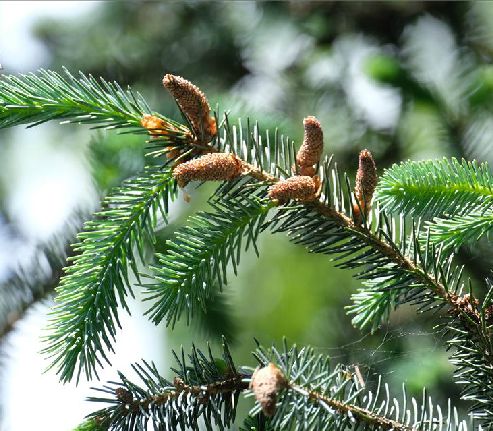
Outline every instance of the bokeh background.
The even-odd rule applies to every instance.
[[[339,167],[354,176],[358,152],[365,147],[372,150],[380,171],[398,160],[456,156],[488,161],[493,158],[493,66],[493,2],[217,2],[195,1],[165,2],[124,1],[104,2],[5,2],[0,2],[0,62],[4,73],[27,73],[41,68],[79,70],[132,86],[143,94],[153,109],[179,120],[178,110],[160,83],[165,72],[181,75],[200,86],[214,106],[229,110],[232,117],[250,117],[272,131],[276,127],[300,143],[303,116],[316,115],[324,128],[326,153],[334,153]],[[13,289],[31,286],[44,292],[24,314],[12,313],[7,327],[0,329],[0,431],[34,430],[72,430],[94,406],[84,401],[95,382],[61,386],[53,373],[42,373],[47,364],[39,353],[53,292],[75,234],[108,190],[144,167],[145,143],[141,137],[53,123],[27,129],[20,127],[0,132],[0,299],[7,300]],[[433,328],[437,320],[429,315],[418,315],[412,307],[402,307],[393,314],[389,323],[373,336],[353,329],[345,308],[359,285],[347,271],[337,270],[326,256],[312,255],[280,236],[265,234],[259,243],[260,259],[250,252],[245,254],[237,277],[231,275],[229,286],[210,303],[210,312],[188,327],[180,323],[174,331],[148,323],[142,314],[146,307],[136,300],[131,317],[124,317],[112,366],[100,373],[102,381],[116,377],[116,369],[127,371],[131,362],[144,358],[155,361],[164,371],[171,364],[171,349],[210,341],[214,345],[225,334],[239,363],[253,364],[254,336],[266,345],[279,344],[285,336],[288,343],[309,344],[338,362],[357,365],[370,386],[380,373],[398,395],[403,381],[412,395],[420,397],[423,386],[443,405],[449,397],[465,412],[468,405],[458,401],[459,389],[451,383],[452,368],[448,363],[442,334]],[[190,204],[180,198],[172,208],[171,224],[159,232],[158,249],[163,250],[176,228],[184,224],[188,215],[206,208],[207,187],[193,191]],[[482,244],[459,251],[459,258],[479,290],[493,253],[487,243]]]

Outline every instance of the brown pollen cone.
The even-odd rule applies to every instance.
[[[262,368],[259,368],[253,373],[250,388],[253,392],[262,409],[264,414],[268,417],[274,416],[276,409],[277,396],[280,391],[288,386],[288,382],[281,370],[277,366],[270,362],[268,365]]]
[[[356,176],[355,193],[359,206],[355,203],[353,209],[355,221],[358,225],[362,223],[362,217],[359,209],[361,208],[366,218],[368,216],[371,206],[373,195],[377,185],[378,179],[375,162],[371,153],[371,152],[365,149],[360,152],[359,157],[359,165]]]
[[[173,171],[173,176],[177,181],[179,186],[183,187],[191,181],[220,181],[232,179],[241,175],[243,171],[242,161],[232,154],[218,153],[208,153],[197,158],[178,165]]]
[[[319,183],[318,177],[304,176],[294,176],[286,179],[281,180],[269,187],[268,194],[270,199],[279,201],[279,203],[284,203],[290,200],[297,200],[302,202],[306,202],[316,200],[317,198]]]
[[[217,132],[216,122],[214,118],[210,116],[210,106],[203,92],[196,86],[184,78],[170,74],[166,74],[163,79],[163,85],[169,91],[176,101],[179,106],[190,122],[197,139],[200,143],[206,143],[210,142]]]
[[[303,143],[297,153],[296,160],[299,170],[300,175],[314,176],[315,172],[314,164],[315,165],[319,163],[323,150],[323,132],[319,121],[314,116],[310,116],[305,118],[303,122],[304,126],[304,138]]]

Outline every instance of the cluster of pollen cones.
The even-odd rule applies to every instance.
[[[303,142],[296,155],[296,163],[293,167],[293,176],[275,182],[268,188],[268,197],[279,205],[289,201],[310,202],[318,199],[321,191],[321,181],[316,174],[324,148],[323,133],[320,122],[314,116],[308,116],[303,120],[304,130]],[[174,98],[189,123],[190,129],[191,143],[201,147],[207,146],[218,133],[215,118],[210,115],[210,106],[203,92],[196,86],[182,77],[166,74],[163,80],[163,85]],[[216,152],[209,146],[211,150],[201,150],[197,153],[198,157],[179,163],[174,167],[173,174],[179,186],[183,187],[192,181],[218,181],[231,180],[252,171],[236,155]],[[353,206],[353,215],[355,224],[361,224],[368,216],[371,207],[371,203],[378,179],[375,163],[371,153],[367,149],[360,152],[354,192],[355,202]],[[166,135],[178,130],[164,119],[150,115],[145,115],[140,122],[152,136]],[[169,148],[167,156],[173,159],[178,159],[182,151],[178,148]]]

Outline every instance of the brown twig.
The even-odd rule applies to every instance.
[[[379,426],[382,430],[409,431],[418,431],[414,428],[401,423],[373,413],[361,407],[345,403],[323,395],[318,392],[306,389],[296,384],[290,383],[289,388],[313,401],[338,412],[352,417],[357,420],[373,425]]]
[[[133,398],[132,393],[124,388],[117,388],[115,391],[116,398],[120,400],[125,406],[126,410],[130,412],[138,412],[142,409],[147,412],[151,405],[161,405],[184,394],[189,394],[196,397],[206,404],[211,396],[227,393],[232,393],[247,390],[250,384],[245,379],[246,376],[241,374],[227,375],[225,379],[205,385],[188,385],[184,383],[182,379],[176,377],[173,382],[175,389],[169,390],[151,397],[135,400]]]
[[[122,387],[115,389],[115,395],[128,413],[137,413],[141,411],[148,411],[151,405],[162,405],[183,395],[191,395],[197,398],[202,403],[207,404],[212,396],[217,395],[244,391],[250,388],[249,378],[254,376],[236,374],[225,376],[224,380],[217,381],[206,385],[186,385],[181,378],[174,378],[174,389],[144,399],[134,399],[132,392]],[[383,430],[410,431],[416,431],[416,429],[380,415],[371,412],[361,407],[350,404],[331,398],[316,391],[301,386],[287,380],[285,385],[280,385],[276,391],[291,390],[318,404],[325,409],[329,408],[335,411],[365,423],[378,426]]]

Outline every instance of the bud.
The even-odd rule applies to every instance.
[[[265,416],[270,417],[274,416],[276,409],[277,396],[280,391],[288,386],[288,381],[278,367],[272,363],[262,368],[259,368],[253,373],[250,388],[253,392],[262,409]]]
[[[294,176],[283,180],[281,180],[269,187],[268,194],[270,199],[279,201],[279,203],[284,203],[290,200],[297,200],[302,202],[306,202],[316,200],[318,196],[320,181],[318,177],[302,176]]]
[[[170,132],[178,132],[178,129],[171,124],[165,120],[156,116],[146,114],[140,121],[141,125],[148,130],[150,135],[153,137],[157,137],[170,134]],[[181,153],[181,149],[176,147],[166,147],[167,151],[166,156],[169,159],[174,159],[178,157]]]
[[[165,120],[156,116],[147,114],[143,116],[140,122],[143,127],[149,130],[149,131],[152,136],[165,135],[169,133],[174,128]]]
[[[315,172],[314,165],[319,164],[323,149],[323,132],[319,121],[314,116],[310,116],[305,118],[303,122],[304,126],[304,138],[303,143],[297,154],[296,159],[300,175],[314,176]]]
[[[360,224],[362,223],[362,216],[360,212],[360,207],[366,217],[367,217],[371,208],[372,198],[377,185],[378,180],[376,166],[372,155],[367,149],[360,151],[359,160],[359,165],[356,176],[355,194],[359,205],[355,204],[353,208],[355,223]]]
[[[173,384],[175,388],[179,391],[183,391],[186,386],[184,382],[181,378],[177,377],[174,377]]]
[[[166,74],[163,79],[163,85],[171,94],[191,124],[192,128],[197,140],[201,143],[208,143],[216,135],[217,131],[216,122],[214,118],[210,116],[210,106],[203,92],[195,85],[181,77],[170,74]]]
[[[232,154],[218,153],[208,153],[197,158],[178,165],[173,171],[173,176],[177,181],[179,186],[183,187],[191,181],[217,181],[230,180],[241,175],[243,171],[242,161]]]
[[[133,400],[133,394],[129,391],[122,387],[120,387],[115,389],[115,394],[117,399],[123,403],[126,404],[131,404]]]

